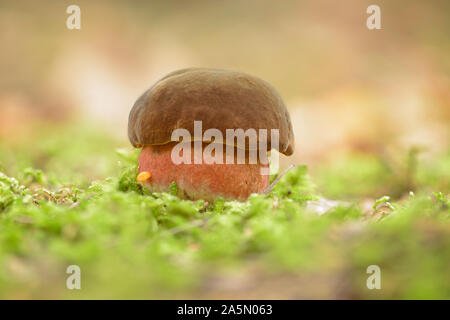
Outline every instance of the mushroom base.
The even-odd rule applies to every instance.
[[[247,160],[245,164],[237,164],[235,160],[233,164],[215,164],[207,164],[203,162],[202,164],[187,164],[183,163],[179,164],[175,164],[171,159],[172,149],[176,143],[170,143],[159,146],[147,146],[143,148],[139,157],[139,173],[147,171],[151,173],[151,177],[146,183],[146,187],[153,192],[168,192],[170,189],[170,185],[174,180],[178,187],[178,196],[185,199],[213,201],[219,197],[226,199],[234,199],[244,201],[253,193],[263,193],[269,186],[269,175],[261,175],[261,169],[268,168],[268,165],[260,164],[248,164]],[[236,160],[236,149],[233,156]],[[192,160],[194,152],[191,148]],[[224,154],[224,159],[229,156]]]

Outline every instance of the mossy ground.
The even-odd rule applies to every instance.
[[[413,149],[395,166],[375,155],[347,155],[316,168],[310,178],[306,166],[298,166],[286,175],[269,195],[252,196],[246,203],[219,200],[214,203],[183,201],[170,194],[149,194],[136,183],[136,154],[130,149],[117,150],[118,144],[113,140],[87,128],[75,127],[50,129],[33,138],[33,143],[0,144],[0,277],[0,298],[317,298],[450,298],[450,202],[448,197],[450,188],[450,153],[444,153],[422,161]],[[342,204],[322,215],[313,212],[306,203],[320,197],[343,200]],[[82,276],[82,290],[66,290],[66,268],[70,265],[80,265]],[[381,269],[381,290],[367,290],[368,265],[378,265]]]

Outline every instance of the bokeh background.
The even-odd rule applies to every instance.
[[[117,174],[116,149],[132,150],[127,138],[128,114],[135,100],[158,79],[173,70],[189,67],[207,67],[237,70],[258,76],[272,83],[280,92],[291,114],[296,140],[296,151],[292,157],[282,157],[282,166],[306,164],[313,181],[324,198],[356,200],[362,205],[386,194],[396,200],[408,197],[409,191],[450,193],[450,2],[445,0],[424,1],[414,0],[357,0],[335,1],[330,0],[162,1],[101,1],[0,0],[0,171],[26,181],[27,177],[41,174],[25,169],[32,168],[45,172],[50,184],[86,187],[95,181]],[[81,30],[66,29],[66,7],[75,3],[81,7]],[[381,30],[368,30],[366,7],[375,3],[381,7]],[[340,297],[335,293],[327,295],[328,286],[316,287],[320,297]],[[272,284],[268,283],[265,291],[269,292]],[[14,265],[13,270],[21,270],[21,266]]]
[[[349,151],[386,158],[419,147],[424,158],[449,149],[450,98],[449,83],[450,61],[449,56],[450,4],[446,1],[292,1],[145,1],[1,1],[0,9],[0,138],[2,142],[16,144],[30,140],[40,131],[55,125],[77,124],[70,135],[83,135],[82,123],[110,134],[120,145],[128,146],[126,131],[128,113],[136,98],[154,82],[172,70],[188,67],[212,67],[243,71],[266,79],[276,87],[284,98],[293,119],[297,148],[293,158],[283,159],[283,163],[308,164],[312,173],[319,164],[333,162]],[[81,7],[82,30],[67,30],[66,25],[66,8],[74,2]],[[382,30],[368,30],[366,26],[366,7],[375,3],[381,7]],[[70,134],[62,128],[58,134]]]

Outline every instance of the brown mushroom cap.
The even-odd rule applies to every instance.
[[[294,137],[289,114],[280,96],[273,86],[263,80],[247,74],[232,71],[202,68],[190,68],[172,72],[157,82],[136,101],[130,114],[128,132],[130,140],[134,147],[143,147],[147,145],[162,145],[170,142],[172,133],[176,129],[184,128],[188,130],[193,138],[194,134],[194,121],[202,121],[203,130],[214,128],[221,131],[225,139],[226,129],[245,129],[268,129],[267,140],[268,150],[271,150],[270,129],[279,129],[279,152],[290,156],[294,150]]]

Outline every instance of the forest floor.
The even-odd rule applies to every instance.
[[[275,299],[322,298],[350,299],[379,298],[450,298],[450,153],[446,152],[422,160],[418,149],[412,149],[406,154],[399,154],[395,162],[373,154],[346,154],[309,172],[306,166],[299,165],[282,178],[269,195],[253,195],[247,202],[217,200],[213,203],[184,201],[169,193],[150,194],[135,182],[137,154],[130,149],[121,149],[116,141],[89,128],[72,127],[43,130],[30,142],[8,144],[0,142],[0,299],[106,298],[210,298]],[[66,286],[69,265],[78,265],[81,271],[81,290],[68,290]],[[379,266],[381,290],[370,290],[367,285],[368,266]]]

